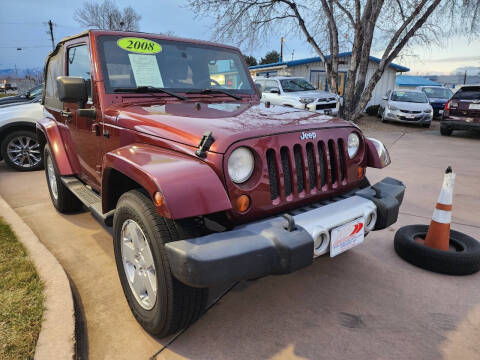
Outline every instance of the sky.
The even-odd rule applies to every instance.
[[[54,23],[54,36],[56,41],[84,30],[73,18],[74,11],[82,2],[69,0],[19,0],[13,1],[1,0],[0,25],[0,33],[9,35],[0,37],[0,69],[13,68],[39,68],[43,66],[46,57],[51,49],[51,42],[49,37],[47,21],[51,19]],[[161,33],[173,32],[176,36],[199,39],[213,40],[213,18],[198,18],[186,5],[186,0],[117,0],[120,9],[131,4],[141,16],[140,30],[144,32]],[[393,61],[411,69],[410,74],[449,74],[462,67],[480,67],[480,39],[470,40],[455,37],[442,46],[428,49],[419,46],[411,49],[408,55]],[[252,55],[259,59],[269,50],[279,50],[281,37],[285,36],[284,60],[288,60],[316,56],[316,54],[304,40],[279,33],[252,49],[244,48],[240,49],[246,54]]]

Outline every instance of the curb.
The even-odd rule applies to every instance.
[[[34,264],[39,276],[44,284],[45,306],[39,337],[37,341],[34,358],[38,360],[63,359],[73,359],[75,342],[75,323],[73,298],[68,278],[63,268],[58,261],[52,254],[40,241],[30,228],[7,203],[0,195],[0,215],[11,227],[18,239],[26,249],[29,256]]]

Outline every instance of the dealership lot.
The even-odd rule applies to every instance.
[[[480,359],[480,293],[478,289],[480,273],[466,277],[454,277],[430,273],[414,267],[397,257],[393,249],[393,234],[401,225],[429,222],[440,187],[444,169],[450,164],[457,173],[452,228],[480,239],[479,205],[480,201],[479,134],[458,131],[451,137],[440,137],[437,121],[430,130],[382,124],[379,129],[367,126],[366,134],[384,141],[390,151],[393,165],[381,171],[370,169],[366,172],[372,182],[391,176],[404,181],[408,188],[398,223],[388,229],[370,234],[363,245],[333,259],[323,257],[316,260],[312,266],[286,276],[265,278],[238,284],[205,315],[156,357],[158,358],[252,358],[411,359]],[[19,173],[9,170],[3,161],[0,165],[0,194],[28,224],[64,267],[72,282],[84,328],[80,329],[79,354],[93,359],[112,358],[148,359],[158,352],[170,339],[155,339],[147,334],[135,320],[128,307],[118,279],[110,234],[87,212],[67,216],[57,213],[51,204],[43,172]]]

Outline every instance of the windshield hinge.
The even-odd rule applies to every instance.
[[[206,156],[207,151],[209,150],[215,139],[213,137],[211,131],[209,131],[204,133],[201,140],[197,150],[195,151],[196,155],[202,158],[205,158]]]

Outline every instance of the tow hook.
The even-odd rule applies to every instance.
[[[285,229],[290,232],[294,231],[297,229],[295,223],[294,217],[288,214],[284,214],[281,216],[286,219],[288,223]]]

